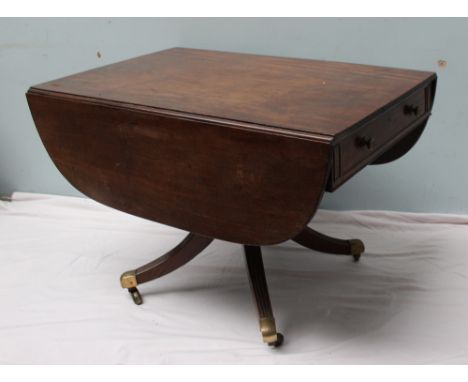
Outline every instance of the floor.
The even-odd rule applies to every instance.
[[[10,201],[0,201],[0,298],[2,305],[0,320],[0,364],[455,364],[468,364],[468,216],[367,211],[339,212],[319,210],[311,227],[324,233],[345,238],[358,237],[366,243],[366,252],[359,263],[353,263],[349,257],[316,253],[291,242],[263,248],[265,265],[278,329],[285,335],[285,343],[281,348],[271,349],[261,342],[254,302],[251,297],[241,245],[216,241],[190,263],[171,274],[139,287],[145,302],[140,306],[134,305],[128,293],[120,288],[119,277],[122,272],[146,263],[173,247],[185,236],[185,232],[141,219],[107,208],[87,199],[37,194],[15,193]]]

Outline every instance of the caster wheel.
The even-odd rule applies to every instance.
[[[130,288],[128,290],[132,298],[134,303],[137,305],[141,305],[143,302],[141,295],[138,290],[137,288]]]
[[[350,248],[350,254],[352,255],[354,262],[358,262],[359,261],[362,254],[365,250],[365,247],[362,241],[358,239],[351,239],[353,240],[349,240]]]
[[[284,340],[284,337],[281,333],[277,333],[277,341],[273,342],[274,343],[269,343],[268,345],[274,348],[278,347],[282,345]]]

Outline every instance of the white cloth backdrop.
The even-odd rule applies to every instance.
[[[119,283],[120,274],[155,258],[178,243],[186,235],[183,231],[140,219],[105,207],[87,199],[15,192],[12,202],[0,202],[0,364],[213,364],[226,363],[271,364],[464,363],[468,363],[468,216],[367,211],[341,212],[319,211],[311,226],[325,233],[342,237],[359,237],[365,242],[367,250],[360,263],[353,263],[349,257],[316,253],[291,242],[263,248],[267,277],[278,328],[285,336],[284,347],[272,349],[263,344],[260,337],[255,306],[250,293],[241,245],[216,241],[190,263],[165,277],[140,286],[145,303],[137,307]]]

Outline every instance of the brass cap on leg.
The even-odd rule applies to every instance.
[[[273,343],[277,341],[277,335],[275,323],[273,319],[271,318],[261,318],[260,321],[260,328],[263,339],[263,341],[269,344],[269,343]]]
[[[276,347],[280,346],[283,342],[283,338],[282,334],[277,332],[275,322],[273,318],[260,318],[260,328],[263,340],[266,343],[270,346]]]
[[[353,240],[349,240],[350,248],[350,254],[352,255],[354,262],[358,262],[360,260],[361,254],[365,251],[365,247],[363,242],[361,240],[357,239],[351,239]]]
[[[357,239],[351,239],[353,240],[349,240],[350,248],[350,254],[354,256],[359,255],[360,255],[365,251],[365,247],[363,242],[361,240]]]
[[[122,274],[120,278],[120,280],[122,288],[128,288],[126,289],[134,288],[138,285],[136,277],[136,273],[133,269],[132,271],[128,271]]]

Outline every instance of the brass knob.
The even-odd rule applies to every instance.
[[[369,149],[371,149],[372,148],[374,144],[374,140],[372,137],[366,136],[358,136],[356,139],[356,145],[359,147],[366,147]]]
[[[414,114],[415,116],[418,115],[419,111],[419,107],[412,104],[410,105],[405,105],[404,108],[404,114],[409,115]]]

